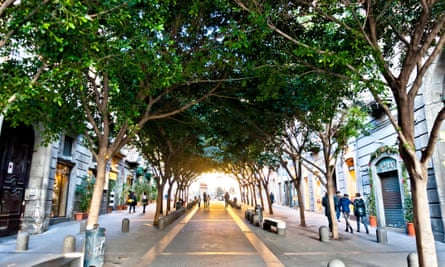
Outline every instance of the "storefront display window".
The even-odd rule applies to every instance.
[[[51,217],[66,217],[66,211],[68,192],[69,177],[70,169],[68,166],[59,163],[57,166],[54,184],[53,191]]]

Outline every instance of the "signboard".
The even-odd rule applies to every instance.
[[[378,173],[382,173],[386,172],[395,171],[397,170],[397,162],[395,159],[387,157],[380,160],[376,165],[376,172]]]

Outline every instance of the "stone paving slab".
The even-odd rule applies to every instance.
[[[376,238],[375,228],[370,228],[370,234],[355,232],[356,226],[355,221],[352,222],[354,233],[345,232],[345,225],[342,220],[339,224],[339,228],[340,240],[331,240],[325,243],[319,241],[318,230],[319,227],[327,224],[327,220],[325,216],[309,212],[306,213],[306,219],[307,227],[301,227],[299,224],[299,215],[298,210],[280,206],[275,206],[274,211],[275,215],[269,216],[286,220],[287,225],[286,234],[282,236],[272,233],[264,231],[258,227],[249,225],[249,228],[275,253],[285,266],[321,266],[326,267],[329,261],[336,258],[341,260],[349,267],[367,266],[371,267],[378,266],[386,267],[407,266],[407,257],[410,252],[416,251],[415,238],[402,233],[388,231],[388,244],[377,243]],[[436,248],[438,252],[439,262],[439,266],[445,266],[445,243],[436,242]],[[243,210],[237,211],[238,216],[244,216]]]
[[[389,244],[381,244],[376,242],[375,228],[370,234],[358,233],[351,234],[343,231],[344,223],[339,223],[340,239],[323,243],[318,240],[318,227],[326,224],[325,216],[309,212],[305,213],[308,227],[300,227],[298,210],[275,205],[273,217],[285,219],[287,227],[286,234],[282,236],[264,231],[245,222],[243,210],[231,210],[247,225],[242,227],[236,224],[234,218],[228,215],[225,209],[216,207],[216,202],[211,205],[211,210],[200,210],[186,223],[182,223],[182,217],[173,224],[160,231],[152,225],[154,205],[149,206],[147,214],[141,214],[141,208],[137,207],[137,213],[129,214],[125,211],[118,211],[111,214],[100,216],[100,225],[106,228],[105,267],[128,266],[267,266],[259,255],[257,247],[263,243],[286,266],[327,266],[328,261],[334,258],[342,259],[348,267],[368,266],[373,267],[377,266],[390,267],[407,266],[406,258],[409,252],[415,251],[415,238],[396,232],[388,231]],[[77,251],[81,251],[84,235],[79,232],[79,222],[72,221],[50,226],[49,230],[41,235],[30,235],[29,250],[25,252],[15,252],[16,241],[15,236],[0,237],[0,266],[12,267],[19,266],[31,266],[42,261],[62,256],[63,238],[70,233],[76,237]],[[156,260],[150,265],[140,262],[149,250],[157,246],[177,225],[182,227],[176,238],[157,254]],[[440,266],[445,266],[445,243],[436,242]],[[123,218],[130,218],[130,233],[121,233],[121,223]],[[257,239],[256,249],[246,237]],[[355,231],[355,221],[352,225]]]

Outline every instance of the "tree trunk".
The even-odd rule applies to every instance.
[[[272,215],[273,215],[273,209],[270,197],[269,196],[269,192],[267,184],[265,185],[264,186],[267,198],[267,201],[269,209],[269,214]]]
[[[416,234],[416,244],[419,261],[419,266],[426,267],[434,267],[438,266],[437,257],[434,238],[431,225],[430,210],[427,193],[427,182],[428,178],[426,165],[425,167],[419,164],[422,168],[420,172],[416,172],[414,167],[407,167],[408,172],[412,178],[410,180],[412,194],[413,206],[414,223]]]
[[[168,215],[168,214],[171,210],[171,196],[172,188],[172,184],[169,183],[169,186],[167,196],[167,200],[166,215]]]
[[[335,208],[334,197],[336,190],[333,186],[333,178],[330,170],[328,170],[327,184],[327,188],[329,205],[330,212],[329,213],[330,219],[332,222],[332,237],[334,240],[339,238],[338,227],[336,216],[336,212]]]
[[[178,186],[175,191],[174,198],[174,202],[173,200],[174,205],[176,204],[181,197],[181,194],[180,189]]]
[[[299,207],[300,225],[304,227],[306,227],[305,214],[305,210],[303,196],[301,188],[301,182],[299,182],[295,180],[293,180],[295,187],[297,191],[297,195]]]
[[[163,211],[162,212],[163,202],[163,193],[165,184],[162,184],[158,186],[158,192],[156,200],[156,209],[154,218],[153,223],[155,225],[157,225],[159,221],[159,219]]]
[[[242,187],[240,183],[238,183],[240,192],[240,198],[239,202],[242,203],[243,203],[243,192]]]
[[[253,183],[251,186],[252,199],[251,203],[252,201],[252,206],[256,206],[257,204],[257,200],[255,186]]]
[[[261,206],[263,209],[263,211],[265,207],[263,197],[262,191],[262,187],[260,183],[258,186],[258,192],[260,197],[261,205]]]
[[[94,225],[98,223],[98,218],[100,210],[105,183],[106,169],[107,161],[105,152],[99,151],[99,156],[97,160],[97,171],[93,194],[89,209],[89,212],[86,229],[93,229]]]

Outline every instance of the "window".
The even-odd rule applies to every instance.
[[[63,147],[63,156],[72,156],[72,150],[74,139],[72,137],[66,136],[65,137]]]

